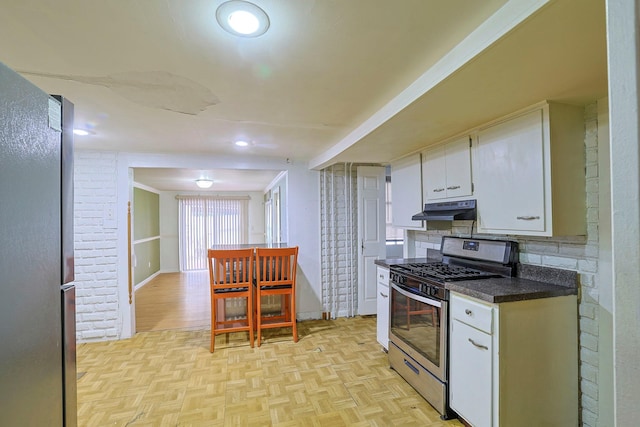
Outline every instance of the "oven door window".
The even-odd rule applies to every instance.
[[[390,327],[391,333],[400,339],[436,366],[440,368],[443,361],[441,357],[441,329],[442,309],[440,301],[432,300],[392,286],[391,293]]]

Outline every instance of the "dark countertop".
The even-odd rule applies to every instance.
[[[454,282],[450,282],[445,285],[446,289],[456,292],[488,302],[493,303],[499,303],[546,298],[570,295],[576,295],[578,289],[574,287],[562,286],[550,283],[520,278],[506,278],[493,278],[478,280],[473,280]]]
[[[518,264],[517,277],[511,277],[492,278],[477,280],[470,280],[446,283],[445,288],[455,292],[491,303],[499,303],[555,297],[578,294],[578,273],[574,271],[524,264]],[[376,265],[388,268],[392,265],[412,263],[439,262],[438,258],[430,258],[388,259],[380,259],[374,261]]]

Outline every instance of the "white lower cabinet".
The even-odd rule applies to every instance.
[[[578,426],[578,362],[577,303],[575,295],[495,304],[489,304],[461,294],[452,293],[450,303],[450,354],[449,395],[451,408],[462,418],[474,427],[521,426]]]
[[[492,358],[493,344],[491,334],[475,328],[481,326],[472,318],[460,320],[460,316],[452,317],[451,323],[450,350],[450,361],[451,407],[462,417],[475,426],[490,426],[492,413]],[[472,303],[461,299],[455,302],[457,306],[464,305],[463,310],[469,310]],[[491,320],[491,307],[478,306],[477,310],[486,310]],[[469,322],[471,326],[463,321]]]
[[[388,350],[389,322],[389,269],[379,266],[377,268],[377,341],[382,345],[385,350]]]

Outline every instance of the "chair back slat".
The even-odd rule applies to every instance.
[[[288,248],[256,248],[257,274],[256,281],[263,286],[269,286],[291,284],[295,281],[297,266],[297,261],[298,247],[292,247]]]
[[[246,287],[250,285],[252,281],[252,274],[254,258],[254,249],[215,250],[211,248],[208,253],[210,280],[211,287],[215,289],[241,287]]]

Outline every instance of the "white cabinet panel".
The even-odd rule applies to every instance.
[[[470,140],[466,135],[465,137],[445,145],[445,151],[447,186],[447,198],[466,196],[472,195]]]
[[[585,199],[586,195],[584,166],[585,160],[583,108],[553,103],[544,103],[516,115],[482,128],[478,132],[473,153],[473,176],[475,187],[474,195],[478,204],[478,232],[517,235],[559,236],[582,235],[586,233]]]
[[[438,147],[427,150],[422,153],[423,161],[423,180],[424,198],[426,202],[440,199],[467,196],[472,195],[470,140],[466,136]]]
[[[501,123],[479,132],[476,153],[477,170],[475,174],[475,183],[482,198],[478,203],[482,210],[480,225],[483,229],[502,230],[506,233],[515,230],[545,232],[545,171],[542,111],[536,110],[520,117]]]
[[[423,170],[423,181],[424,197],[425,201],[441,199],[446,197],[446,177],[445,154],[444,147],[439,147],[422,152]]]
[[[491,335],[478,330],[457,320],[453,320],[451,324],[450,355],[450,378],[451,398],[450,405],[453,410],[474,426],[491,426],[492,420],[492,339]]]
[[[420,221],[415,221],[411,219],[413,215],[423,210],[422,199],[422,188],[421,165],[420,155],[417,154],[404,158],[391,164],[391,189],[392,226],[407,229],[423,229],[423,223]]]
[[[385,350],[388,350],[389,320],[389,269],[379,266],[377,268],[377,341],[382,345]]]

